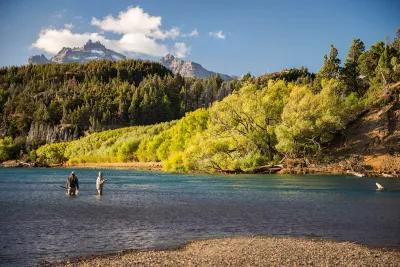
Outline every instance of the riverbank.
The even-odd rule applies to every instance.
[[[400,266],[400,250],[392,250],[380,248],[372,248],[352,243],[284,237],[270,237],[259,236],[255,237],[239,237],[205,240],[192,242],[178,249],[128,252],[74,260],[55,264],[51,266],[332,266],[336,265],[341,266]]]
[[[303,175],[308,174],[315,174],[324,175],[328,174],[337,175],[353,175],[361,177],[375,177],[396,178],[400,178],[400,156],[383,155],[365,156],[356,156],[344,158],[335,157],[329,162],[325,163],[313,162],[309,162],[303,159],[287,160],[286,161],[283,168],[277,173],[282,174],[299,174]]]
[[[85,168],[92,169],[90,168],[99,169],[126,169],[141,170],[158,171],[162,171],[162,166],[161,162],[104,162],[100,163],[84,163],[68,164],[70,163],[62,164],[58,164],[45,167],[56,168]],[[0,163],[0,167],[7,168],[27,168],[42,167],[38,165],[17,160],[10,160]]]
[[[239,169],[233,170],[221,170],[199,173],[209,173],[213,174],[217,173],[226,174],[284,174],[305,175],[309,174],[318,175],[353,175],[361,177],[373,177],[400,178],[400,157],[396,156],[382,155],[374,156],[351,158],[329,163],[312,163],[308,162],[303,159],[299,160],[287,160],[284,164],[259,166],[249,170],[244,171]],[[163,171],[163,167],[161,162],[99,162],[97,163],[69,163],[52,165],[46,167],[56,167],[100,169],[127,169],[153,171]],[[21,160],[11,160],[0,163],[0,167],[10,168],[31,167],[40,167],[38,164],[20,161]]]
[[[400,178],[400,157],[387,155],[380,155],[378,156],[360,157],[344,159],[336,162],[326,163],[312,163],[302,160],[287,160],[284,164],[278,165],[259,166],[253,169],[245,171],[241,170],[220,170],[216,173],[229,174],[287,174],[304,175],[308,174],[319,175],[353,175],[361,177],[375,177]],[[130,169],[156,171],[163,171],[163,167],[161,162],[129,162],[109,163],[105,162],[103,163],[88,163],[66,164],[65,167],[84,168],[95,168],[99,169],[103,168]]]
[[[86,163],[68,164],[64,165],[64,167],[73,168],[85,168],[106,169],[128,169],[141,170],[158,171],[162,171],[162,166],[161,162],[113,162],[111,163],[105,162],[101,163]]]

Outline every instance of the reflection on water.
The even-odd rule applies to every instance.
[[[103,196],[97,196],[95,188],[96,170],[77,170],[80,181],[80,194],[76,197],[67,197],[62,188],[70,169],[0,169],[0,264],[5,265],[31,265],[44,260],[59,260],[68,257],[118,251],[124,249],[134,249],[175,246],[192,239],[227,235],[248,234],[262,234],[319,237],[340,240],[348,240],[371,245],[400,247],[400,191],[376,192],[375,181],[390,189],[398,187],[400,181],[392,179],[367,179],[339,176],[206,176],[180,175],[114,170],[104,171],[107,179]]]

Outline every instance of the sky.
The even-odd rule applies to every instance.
[[[353,38],[360,38],[368,47],[377,41],[393,39],[397,30],[400,26],[400,0],[378,0],[296,1],[248,0],[244,1],[210,0],[193,1],[185,0],[159,0],[135,1],[120,0],[106,1],[84,0],[30,0],[0,0],[0,66],[19,65],[26,64],[29,56],[42,53],[50,57],[64,46],[71,47],[81,46],[89,39],[101,41],[106,47],[122,53],[129,57],[156,60],[168,53],[197,62],[210,70],[233,75],[241,75],[250,71],[254,76],[287,68],[304,66],[315,73],[320,68],[324,54],[328,53],[331,44],[338,48],[340,58],[344,59]]]

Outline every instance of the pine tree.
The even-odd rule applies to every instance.
[[[332,44],[331,46],[329,56],[327,55],[324,56],[324,62],[318,75],[319,75],[323,78],[339,78],[340,72],[340,59],[338,59],[338,51]]]
[[[329,79],[334,78],[338,79],[340,77],[341,71],[340,64],[340,60],[338,57],[338,51],[332,44],[330,48],[329,55],[324,55],[324,61],[322,66],[316,77],[315,82],[315,86],[318,91],[321,89],[321,83],[322,79]]]
[[[376,69],[376,73],[377,77],[381,79],[381,81],[385,86],[389,81],[390,83],[390,74],[391,70],[390,65],[390,59],[389,50],[388,46],[385,46],[385,48],[379,59],[377,68]]]
[[[353,39],[352,43],[347,56],[346,61],[343,72],[344,74],[344,80],[347,88],[347,92],[357,92],[361,94],[363,90],[362,89],[359,70],[358,69],[359,59],[361,55],[365,49],[364,43],[359,39]]]

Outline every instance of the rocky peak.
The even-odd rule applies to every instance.
[[[104,45],[99,42],[101,41],[91,42],[93,41],[89,39],[89,40],[83,47],[84,50],[89,50],[96,49],[103,50],[107,50],[105,46]]]
[[[48,59],[47,59],[45,55],[41,54],[42,55],[36,55],[29,58],[28,61],[29,64],[45,64],[50,63],[52,62]]]
[[[161,57],[161,61],[166,62],[171,62],[176,59],[175,58],[172,54],[168,54],[162,58]]]
[[[230,76],[225,74],[213,72],[208,70],[203,67],[198,63],[190,61],[187,61],[177,58],[171,54],[167,54],[167,55],[163,57],[160,61],[162,65],[163,65],[169,69],[174,73],[186,77],[208,78],[210,76],[217,74],[224,80],[230,80],[234,78]]]
[[[59,53],[66,53],[72,51],[72,49],[68,47],[64,47],[57,53],[61,54]]]

